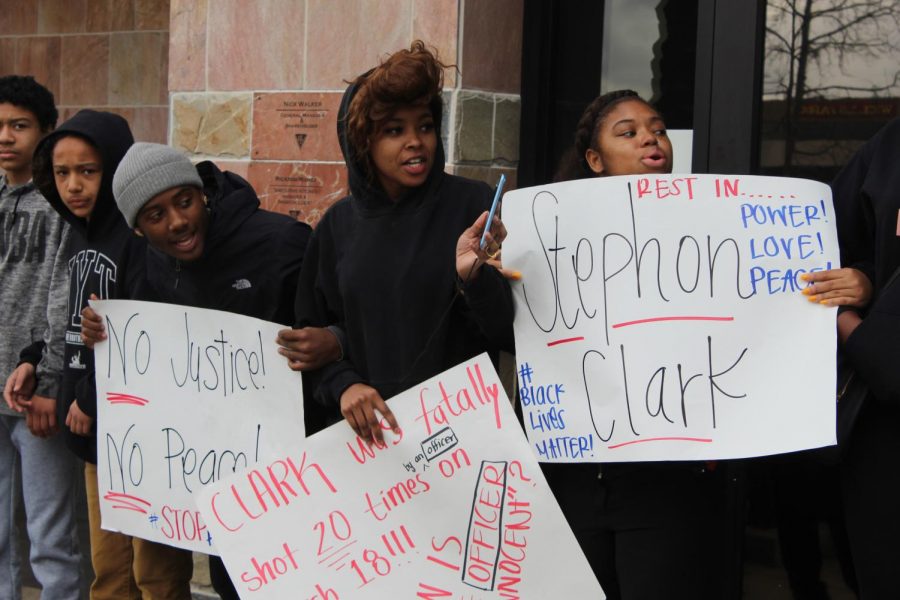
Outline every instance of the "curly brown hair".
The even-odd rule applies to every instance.
[[[395,52],[373,69],[350,82],[358,88],[346,113],[346,136],[355,158],[365,164],[371,175],[373,167],[369,155],[370,144],[375,134],[397,109],[405,106],[416,105],[429,106],[435,121],[440,122],[442,107],[443,70],[452,67],[439,61],[435,50],[429,50],[423,41],[415,40],[409,48]]]
[[[649,103],[642,99],[636,91],[625,89],[606,93],[595,98],[585,109],[580,118],[576,127],[573,146],[562,157],[553,178],[554,182],[559,182],[596,176],[587,163],[585,155],[588,149],[598,150],[597,141],[600,129],[605,119],[615,106],[626,100],[636,100],[652,107]]]

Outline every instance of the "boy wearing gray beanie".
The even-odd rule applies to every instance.
[[[204,183],[197,169],[184,154],[168,146],[151,143],[136,143],[131,147],[122,160],[113,177],[113,191],[117,205],[128,225],[140,235],[144,236],[153,248],[179,261],[190,262],[199,259],[204,252],[209,216],[203,191]],[[224,176],[212,163],[202,163],[201,167],[208,170],[214,178],[213,170]],[[241,181],[252,196],[251,202],[256,198],[248,183]],[[161,262],[158,267],[164,270],[165,265]]]
[[[312,228],[287,216],[263,210],[251,185],[234,173],[222,171],[209,160],[193,165],[184,154],[167,146],[150,143],[135,143],[127,152],[116,170],[113,180],[113,192],[120,211],[129,225],[149,243],[145,273],[151,290],[158,300],[174,304],[221,310],[286,324],[294,323],[294,301],[299,273]],[[298,330],[309,343],[308,367],[313,368],[341,358],[338,333],[319,328]],[[238,598],[220,559],[210,555],[210,574],[214,588],[223,599]],[[101,319],[89,307],[82,312],[82,336],[92,343],[106,338]],[[311,418],[323,419],[312,402],[307,404],[307,431],[314,431],[322,426],[309,422]]]
[[[137,142],[129,149],[115,173],[113,181],[113,190],[116,202],[128,225],[134,229],[138,213],[145,203],[164,191],[180,186],[202,188],[203,183],[195,167],[184,154],[168,146],[153,143]]]

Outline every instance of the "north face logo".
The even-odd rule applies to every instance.
[[[246,279],[237,279],[232,285],[233,289],[240,290],[247,289],[251,288],[251,283]]]

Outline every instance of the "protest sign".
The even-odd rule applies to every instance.
[[[798,179],[746,176],[668,175],[597,178],[514,191],[504,196],[503,219],[509,233],[503,249],[504,265],[523,274],[515,285],[517,374],[527,434],[541,462],[597,462],[713,459],[757,456],[823,446],[835,443],[835,310],[807,301],[802,273],[840,267],[830,189],[821,183]]]
[[[103,527],[169,545],[215,554],[211,536],[192,498],[203,486],[266,459],[271,441],[304,438],[301,378],[277,352],[276,334],[283,326],[231,313],[157,303],[130,301],[99,301],[91,304],[104,320],[108,339],[95,346],[98,416],[98,483]]]
[[[277,459],[206,487],[199,496],[199,505],[241,598],[315,598],[321,600],[380,598],[603,598],[602,591],[550,491],[487,356],[482,354],[389,400],[402,431],[395,435],[383,421],[385,443],[371,447],[356,436],[344,421],[302,441],[290,439]]]

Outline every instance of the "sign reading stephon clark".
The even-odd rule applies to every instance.
[[[482,354],[389,400],[402,432],[394,435],[383,421],[385,444],[369,447],[343,421],[305,440],[289,439],[276,459],[204,488],[198,503],[241,598],[314,598],[325,600],[376,598],[603,598],[602,592],[544,479],[487,356]]]
[[[598,178],[514,191],[504,196],[503,219],[510,233],[503,247],[503,265],[523,273],[515,284],[517,375],[527,434],[541,462],[594,462],[716,459],[775,454],[835,443],[835,310],[807,301],[802,274],[840,266],[830,188],[817,182],[789,178],[703,175],[667,175]]]
[[[165,544],[215,554],[214,538],[196,507],[194,495],[206,485],[265,460],[272,440],[301,439],[304,435],[301,379],[277,352],[276,332],[284,326],[230,313],[164,304],[132,301],[104,301],[91,303],[103,317],[108,339],[95,347],[98,415],[98,482],[103,527]]]

